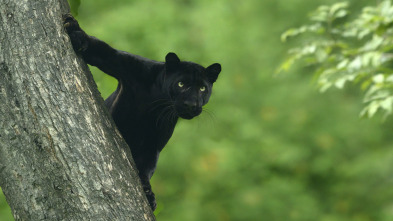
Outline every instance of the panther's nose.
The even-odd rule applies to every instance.
[[[196,101],[185,101],[184,104],[186,107],[192,110],[198,109],[197,108],[198,105]]]

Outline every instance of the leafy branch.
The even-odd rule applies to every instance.
[[[313,67],[319,88],[323,92],[332,87],[342,89],[349,82],[357,84],[361,89],[365,91],[364,102],[366,105],[361,112],[361,116],[373,117],[378,110],[383,110],[385,117],[393,113],[393,71],[391,63],[393,59],[393,7],[390,0],[384,0],[374,7],[365,7],[359,15],[353,19],[349,21],[349,4],[346,2],[337,3],[330,6],[321,6],[309,16],[312,24],[290,29],[281,35],[281,40],[284,42],[291,40],[296,37],[302,41],[299,47],[292,48],[287,51],[289,55],[276,71],[280,72],[287,71],[296,63],[302,62],[305,65]]]

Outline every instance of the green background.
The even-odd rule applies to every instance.
[[[352,86],[342,91],[331,90],[321,95],[312,82],[312,71],[299,67],[287,74],[275,75],[275,70],[286,55],[286,50],[297,42],[282,44],[279,36],[288,28],[299,26],[307,21],[307,14],[321,4],[331,4],[338,1],[318,0],[202,0],[132,1],[82,0],[77,19],[86,32],[103,40],[116,48],[153,59],[162,61],[168,51],[176,52],[181,59],[194,61],[206,66],[216,62],[221,63],[223,70],[214,86],[214,91],[206,112],[196,119],[180,121],[171,140],[161,154],[152,184],[158,203],[156,214],[158,220],[196,220],[261,220],[278,221],[285,220],[360,221],[393,220],[393,158],[392,137],[393,122],[390,118],[384,123],[377,117],[373,119],[360,119],[358,114],[363,106],[361,102],[362,93]],[[116,88],[116,81],[100,72],[95,68],[91,68],[103,97],[107,97]],[[13,220],[2,195],[0,201],[0,220]],[[352,0],[350,9],[354,14],[367,4],[373,4],[377,1],[363,0]]]

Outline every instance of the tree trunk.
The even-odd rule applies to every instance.
[[[16,220],[155,220],[154,216],[145,198],[128,146],[121,137],[107,111],[86,64],[74,52],[68,37],[62,26],[62,15],[69,11],[67,0],[0,0],[0,184]]]

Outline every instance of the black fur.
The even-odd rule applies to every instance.
[[[203,106],[208,102],[212,91],[212,86],[221,71],[221,65],[216,63],[206,68],[196,63],[181,61],[175,53],[168,53],[165,58],[165,62],[159,62],[114,49],[104,42],[86,34],[80,27],[78,23],[71,15],[67,14],[64,18],[64,26],[70,38],[75,51],[80,54],[87,63],[95,66],[118,80],[118,88],[104,101],[119,130],[131,149],[145,193],[153,210],[156,206],[155,197],[150,185],[150,180],[155,170],[159,154],[171,137],[179,117],[186,119],[191,119],[200,114]]]

